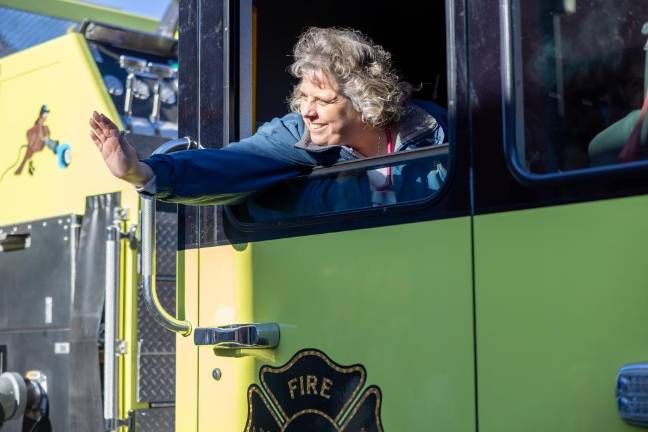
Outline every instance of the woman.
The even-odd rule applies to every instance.
[[[445,134],[436,119],[423,108],[409,101],[411,87],[400,79],[391,66],[390,54],[359,32],[346,29],[312,27],[301,36],[294,48],[294,61],[290,68],[291,74],[300,80],[289,100],[292,113],[263,125],[254,135],[220,149],[178,152],[170,155],[157,155],[143,161],[138,160],[135,150],[112,122],[102,114],[94,113],[90,121],[92,139],[100,151],[110,171],[116,176],[136,186],[144,193],[153,194],[160,199],[191,204],[226,203],[259,189],[307,172],[314,166],[329,165],[341,161],[374,156],[442,143]],[[375,192],[387,188],[392,181],[391,173],[384,172],[371,183]],[[421,105],[429,110],[434,106]]]

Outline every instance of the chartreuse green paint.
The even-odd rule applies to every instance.
[[[365,389],[370,385],[378,386],[382,395],[381,425],[388,431],[475,431],[470,219],[466,217],[454,219],[260,242],[251,245],[251,262],[253,315],[256,322],[278,322],[281,326],[281,341],[273,363],[259,358],[254,377],[262,366],[282,366],[299,351],[308,348],[318,349],[339,365],[346,366],[361,364],[366,371]],[[336,378],[316,371],[285,377],[287,388],[282,404],[298,403],[308,397],[316,403],[336,391]]]
[[[615,378],[618,370],[623,364],[648,360],[648,197],[644,196],[477,216],[474,223],[479,418],[480,432],[535,431],[573,431],[604,432],[637,430],[619,420],[615,399]]]

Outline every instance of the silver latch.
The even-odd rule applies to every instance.
[[[194,341],[195,345],[209,345],[217,348],[234,349],[268,349],[277,347],[280,339],[280,328],[278,324],[274,323],[256,323],[252,324],[237,324],[208,328],[196,328],[194,334]]]

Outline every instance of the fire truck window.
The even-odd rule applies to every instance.
[[[244,204],[234,207],[235,214],[239,220],[246,222],[266,222],[306,217],[422,201],[432,196],[440,190],[447,177],[447,144],[435,148],[436,154],[426,157],[420,157],[404,162],[385,162],[365,168],[350,168],[326,175],[325,168],[321,174],[316,170],[314,175],[299,178],[282,183],[260,192],[246,200]],[[392,179],[390,184],[388,178]]]
[[[445,5],[443,1],[394,3],[363,0],[353,1],[321,0],[315,10],[310,3],[299,0],[286,0],[279,9],[276,2],[269,0],[255,0],[254,5],[256,15],[254,69],[255,104],[254,117],[256,128],[289,111],[287,100],[297,82],[287,71],[292,61],[292,48],[303,31],[310,26],[348,28],[358,30],[386,49],[391,55],[393,65],[403,79],[413,86],[411,112],[399,122],[397,136],[393,135],[393,156],[410,151],[419,152],[420,159],[411,158],[401,163],[382,160],[373,165],[360,168],[351,164],[345,170],[296,179],[257,193],[245,203],[234,208],[234,213],[244,221],[259,222],[401,204],[428,198],[440,189],[447,175],[448,138],[450,134],[447,113],[447,90]],[[351,152],[340,158],[335,162],[364,158]],[[429,153],[419,151],[427,148],[436,149]],[[286,19],[286,10],[290,11],[290,19]],[[383,146],[390,140],[385,136]]]
[[[514,48],[512,57],[516,79],[515,96],[516,153],[520,164],[533,173],[552,173],[643,160],[648,157],[647,129],[644,120],[648,107],[647,86],[646,41],[648,37],[648,2],[641,0],[571,0],[533,1],[511,0]]]

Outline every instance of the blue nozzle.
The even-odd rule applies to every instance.
[[[59,168],[63,169],[68,167],[70,163],[71,157],[71,149],[70,145],[66,143],[62,143],[57,146],[56,150],[56,154]]]

